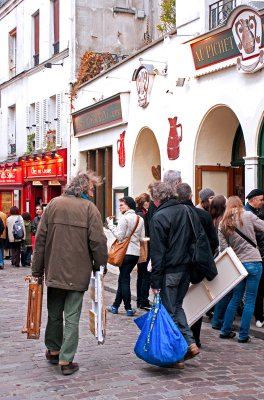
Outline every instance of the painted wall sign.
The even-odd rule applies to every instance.
[[[0,183],[1,185],[20,184],[20,186],[23,182],[22,181],[22,173],[21,168],[18,167],[17,169],[8,169],[4,170],[0,169]]]
[[[87,108],[78,112],[73,114],[73,119],[74,135],[77,136],[83,133],[87,133],[94,130],[109,126],[122,121],[122,114],[121,101],[120,96],[108,99],[105,101],[100,102],[100,105],[94,105]]]
[[[248,73],[253,72],[263,67],[263,49],[260,47],[263,46],[263,41],[262,22],[261,17],[257,13],[245,11],[238,15],[234,22],[232,30],[234,38],[239,49],[241,53],[241,56],[237,58],[237,66],[239,71]]]
[[[191,49],[196,70],[197,70],[237,57],[237,67],[240,72],[253,72],[263,67],[263,52],[262,47],[264,47],[263,38],[264,17],[259,16],[258,13],[252,10],[247,9],[240,12],[235,18],[231,28],[226,29],[226,30],[191,44]]]

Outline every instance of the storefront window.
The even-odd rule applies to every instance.
[[[5,213],[9,213],[9,211],[12,206],[12,192],[10,191],[2,191],[4,192],[0,192],[0,196],[1,202],[0,201],[1,207],[1,211],[3,211]]]

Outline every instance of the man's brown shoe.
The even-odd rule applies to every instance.
[[[50,350],[46,350],[46,359],[52,364],[58,364],[59,362],[59,354],[53,355],[51,354]]]
[[[70,362],[69,364],[65,365],[61,365],[61,371],[63,375],[70,375],[78,371],[79,370],[79,366],[78,363],[76,363]]]
[[[167,368],[179,369],[183,369],[185,368],[184,363],[185,362],[177,362],[177,363],[167,366]]]
[[[184,358],[185,361],[195,357],[196,356],[200,353],[200,351],[196,344],[194,343],[192,344],[188,347],[188,348],[187,352]]]

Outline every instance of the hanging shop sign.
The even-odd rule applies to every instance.
[[[264,16],[259,15],[257,12],[247,8],[241,11],[241,7],[239,13],[232,15],[232,25],[226,29],[221,28],[214,35],[195,41],[190,44],[195,67],[197,71],[213,65],[230,60],[236,61],[238,72],[251,73],[256,71],[264,66],[263,53],[264,42],[263,35]],[[229,22],[231,19],[229,16]]]
[[[20,185],[23,183],[22,180],[22,172],[21,167],[18,166],[14,167],[12,163],[9,165],[7,164],[3,166],[0,165],[0,184],[3,185],[11,185],[9,184],[16,185]]]
[[[55,151],[39,154],[32,156],[22,157],[21,161],[23,170],[23,175],[25,180],[32,180],[34,183],[34,185],[40,185],[42,180],[51,180],[56,179],[62,180],[66,179],[66,160],[67,154],[65,149],[63,150]]]
[[[102,129],[119,123],[123,121],[122,114],[121,100],[120,95],[116,96],[113,96],[94,105],[88,107],[84,109],[73,114],[73,119],[74,135],[78,136],[82,134],[86,134],[96,130]]]
[[[147,107],[148,105],[150,100],[150,96],[153,84],[155,74],[154,70],[154,66],[151,64],[144,64],[134,71],[132,78],[133,81],[136,81],[136,85],[138,98],[138,105],[143,108]]]

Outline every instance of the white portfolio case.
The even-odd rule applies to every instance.
[[[189,326],[193,324],[242,280],[248,275],[246,270],[230,246],[225,251],[219,254],[215,261],[218,272],[218,275],[210,282],[205,279],[200,284],[191,285],[183,301],[183,308],[185,312]]]

